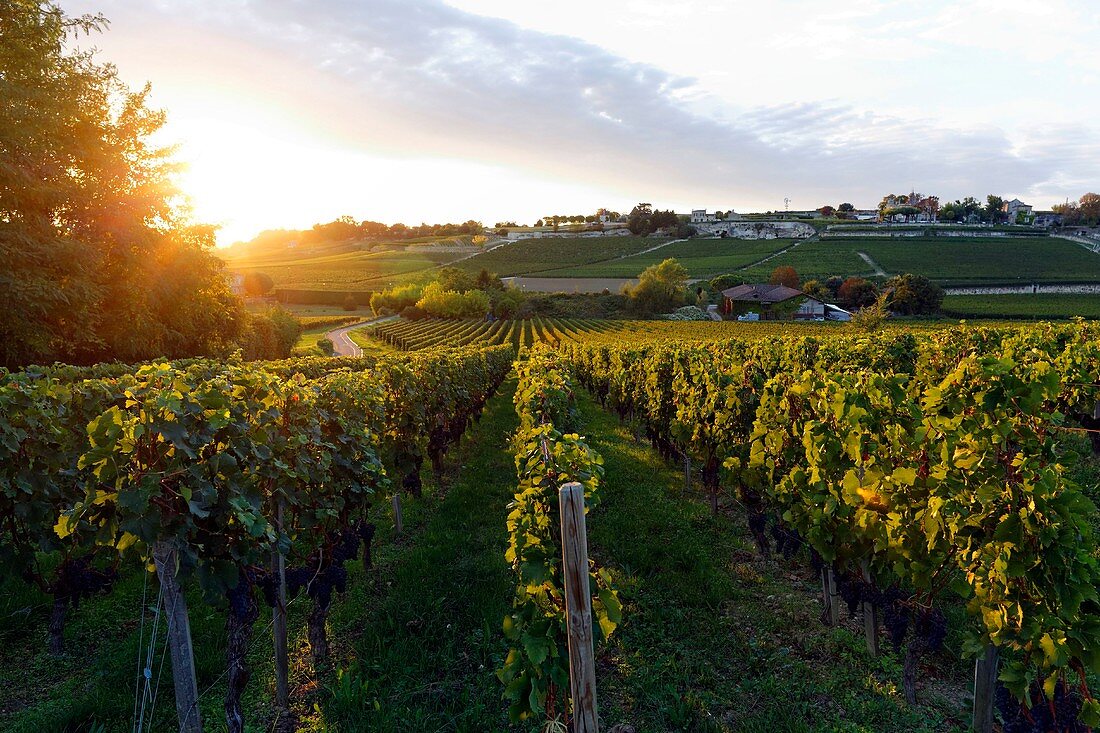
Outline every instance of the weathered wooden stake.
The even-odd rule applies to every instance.
[[[975,665],[973,722],[973,730],[977,733],[992,733],[994,722],[994,710],[995,690],[998,673],[999,653],[997,647],[988,644],[983,654],[977,658]]]
[[[392,498],[392,499],[395,533],[400,535],[403,531],[403,520],[401,502],[399,493],[395,491]]]
[[[831,603],[831,597],[829,593],[829,573],[828,568],[823,566],[820,571],[820,576],[822,588],[822,598],[823,606],[822,619],[823,623],[829,624],[832,616]]]
[[[864,600],[861,605],[864,627],[864,632],[869,653],[875,658],[879,653],[879,637],[878,632],[879,626],[878,611],[875,605],[868,601]],[[872,582],[867,561],[863,561],[861,565],[863,579],[867,584]]]
[[[692,467],[691,456],[685,453],[683,465],[684,487],[685,491],[690,491],[692,484],[692,479],[691,475]]]
[[[822,569],[823,598],[825,610],[823,617],[827,625],[836,626],[840,624],[840,607],[842,602],[837,589],[835,574],[832,567],[827,566]]]
[[[293,729],[290,723],[289,692],[289,674],[285,571],[285,558],[277,549],[272,556],[272,570],[277,576],[276,606],[273,610],[273,636],[276,685],[275,704],[277,719],[276,730]],[[276,510],[277,528],[281,533],[283,520],[283,506],[280,501]]]
[[[575,482],[563,485],[559,492],[563,561],[563,575],[566,599],[571,694],[573,703],[573,733],[598,733],[596,690],[594,660],[592,616],[583,485]]]
[[[201,733],[202,729],[198,701],[199,697],[196,678],[188,612],[185,598],[176,577],[178,560],[178,554],[174,545],[163,541],[156,544],[153,549],[154,563],[159,581],[162,585],[168,626],[168,641],[173,674],[176,704],[180,733]]]

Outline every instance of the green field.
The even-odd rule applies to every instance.
[[[226,266],[231,270],[246,273],[255,271],[269,274],[277,288],[292,288],[318,290],[380,290],[409,276],[452,261],[462,255],[449,252],[421,252],[409,253],[402,250],[386,250],[374,252],[360,250],[313,256],[307,253],[299,257],[287,252],[277,257],[230,259]]]
[[[511,276],[602,263],[615,258],[634,254],[668,241],[656,238],[625,236],[608,237],[582,237],[533,239],[523,240],[500,247],[462,262],[457,266],[475,273],[483,268],[502,276]],[[583,276],[594,276],[585,268]]]
[[[636,277],[641,271],[670,257],[677,259],[686,268],[692,277],[707,277],[729,272],[759,261],[792,244],[792,240],[694,239],[671,244],[653,252],[630,256],[625,258],[583,266],[576,266],[544,271],[541,275],[551,277]]]
[[[798,246],[762,266],[744,270],[751,280],[766,279],[775,266],[792,265],[803,279],[856,275],[871,277],[875,271],[857,253],[865,253],[888,274],[915,273],[924,275],[944,285],[985,284],[1013,284],[1037,282],[1100,282],[1100,256],[1068,241],[1043,237],[1003,239],[989,238],[874,238],[830,239],[810,242]]]
[[[1041,319],[1066,318],[1077,316],[1093,319],[1100,318],[1100,295],[1078,294],[1045,294],[1003,295],[992,296],[982,295],[948,296],[944,298],[942,310],[945,315],[955,318]]]

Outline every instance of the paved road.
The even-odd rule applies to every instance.
[[[348,357],[362,357],[362,349],[351,339],[349,332],[356,329],[392,320],[397,316],[391,316],[363,321],[335,329],[326,333],[325,336],[333,343],[335,356]]]

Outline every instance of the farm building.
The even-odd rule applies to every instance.
[[[738,314],[750,311],[759,312],[761,320],[824,320],[845,321],[850,320],[850,312],[833,305],[807,295],[797,289],[782,285],[758,284],[744,284],[727,289],[722,292],[725,307],[724,312],[731,314]]]

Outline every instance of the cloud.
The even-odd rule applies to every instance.
[[[842,198],[871,205],[885,192],[913,187],[952,198],[992,191],[1062,197],[1062,186],[1081,186],[1096,177],[1099,134],[1092,128],[1035,129],[1016,141],[994,124],[964,129],[940,125],[932,111],[918,119],[858,109],[841,101],[817,101],[736,111],[709,96],[693,80],[617,56],[593,44],[568,37],[524,29],[508,21],[475,15],[432,0],[331,0],[322,3],[291,0],[163,1],[158,11],[241,40],[301,72],[292,83],[315,77],[337,96],[328,107],[311,97],[311,113],[323,118],[349,144],[365,150],[463,158],[537,171],[659,201],[771,202],[790,194],[807,206]],[[902,29],[910,36],[896,47],[907,56],[918,57],[928,49],[911,24]],[[891,35],[883,31],[856,40],[880,53]],[[867,3],[856,3],[851,12],[861,17],[875,14]],[[880,27],[901,33],[887,18]],[[786,35],[788,45],[797,46],[797,35]],[[120,1],[115,12],[131,12]]]

